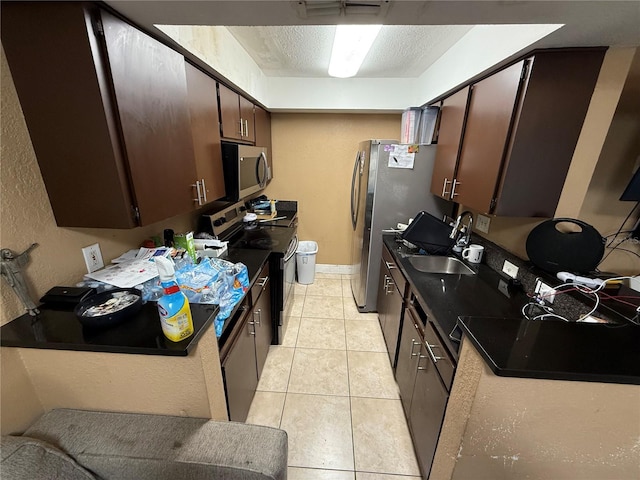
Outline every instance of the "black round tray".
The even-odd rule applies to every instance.
[[[130,318],[138,312],[142,305],[142,294],[139,290],[132,288],[117,288],[100,293],[89,297],[80,303],[75,307],[74,312],[81,323],[85,326],[93,328],[104,328],[114,326]],[[122,297],[128,295],[134,295],[138,298],[127,305],[112,311],[107,310],[102,314],[89,316],[88,311],[93,308],[103,305],[113,299]]]

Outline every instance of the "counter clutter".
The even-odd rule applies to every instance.
[[[156,304],[148,301],[134,317],[127,321],[107,329],[92,329],[83,327],[73,312],[73,306],[69,307],[60,306],[40,307],[40,314],[34,317],[26,314],[0,327],[0,345],[7,347],[19,347],[104,352],[162,355],[187,355],[194,349],[203,333],[213,322],[219,311],[218,305],[196,304],[191,305],[194,327],[194,334],[185,340],[174,342],[167,341],[162,333]],[[269,251],[230,249],[225,258],[233,263],[242,262],[247,268],[250,285],[255,282],[269,255]],[[230,327],[235,309],[230,312],[229,319],[221,326],[220,333],[223,337]]]

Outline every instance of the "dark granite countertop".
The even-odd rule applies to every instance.
[[[150,301],[142,306],[141,310],[133,317],[116,326],[102,329],[88,329],[81,324],[71,309],[57,309],[41,308],[41,313],[35,317],[26,314],[4,325],[0,330],[0,344],[4,347],[18,347],[47,349],[155,355],[186,356],[192,351],[200,338],[212,323],[218,311],[218,305],[191,305],[192,316],[194,325],[194,334],[188,338],[179,342],[171,342],[163,335],[156,304]]]
[[[41,308],[41,313],[35,317],[25,314],[0,327],[0,345],[6,347],[16,347],[120,353],[180,356],[186,356],[193,350],[206,330],[212,323],[219,310],[218,305],[191,304],[191,308],[194,325],[194,334],[185,340],[173,343],[165,338],[162,332],[156,304],[148,301],[134,317],[118,325],[104,329],[86,329],[74,315],[72,308],[68,309]],[[234,263],[241,262],[247,266],[250,285],[255,282],[270,253],[268,250],[250,250],[230,249],[222,258]],[[223,327],[223,331],[233,327],[229,319]],[[234,319],[233,311],[229,318]]]
[[[458,324],[496,375],[520,377],[640,384],[640,326],[629,324],[589,324],[554,320],[532,321],[523,318],[521,309],[529,300],[522,289],[508,287],[506,279],[485,264],[472,266],[477,275],[445,275],[422,273],[411,266],[408,259],[409,251],[391,235],[385,235],[383,241],[391,252],[421,305],[426,311],[450,351],[456,359],[460,344],[449,336]]]
[[[640,384],[640,326],[630,324],[624,325],[592,324],[557,321],[532,321],[521,319],[472,317],[462,317],[459,322],[466,335],[495,374],[503,376],[632,384]]]
[[[408,257],[410,253],[401,243],[397,242],[394,235],[384,235],[384,243],[392,253],[405,277],[411,284],[413,290],[422,308],[426,310],[448,348],[455,358],[461,344],[450,337],[453,331],[455,337],[460,337],[459,332],[454,332],[458,317],[471,315],[484,316],[515,317],[521,316],[521,308],[529,300],[522,290],[509,289],[506,279],[484,264],[475,265],[469,264],[477,274],[473,275],[444,275],[425,273],[416,270],[409,262]]]

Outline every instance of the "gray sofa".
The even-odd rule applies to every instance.
[[[203,419],[157,415],[103,412],[57,409],[45,414],[21,436],[3,436],[0,457],[0,472],[3,480],[18,480],[63,479],[67,480],[112,479],[125,480],[166,479],[285,480],[287,468],[287,433],[280,429],[230,422],[219,422]]]

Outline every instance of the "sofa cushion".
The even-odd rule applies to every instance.
[[[286,432],[274,428],[230,422],[217,422],[206,419],[157,415],[83,411],[59,409],[48,412],[24,434],[49,442],[63,450],[100,478],[106,479],[131,480],[187,478],[193,480],[220,478],[227,480],[286,480],[288,446]]]
[[[12,480],[51,480],[55,479],[66,480],[95,480],[95,477],[63,452],[48,443],[27,437],[3,436],[1,440],[0,457],[0,469],[3,479]]]

